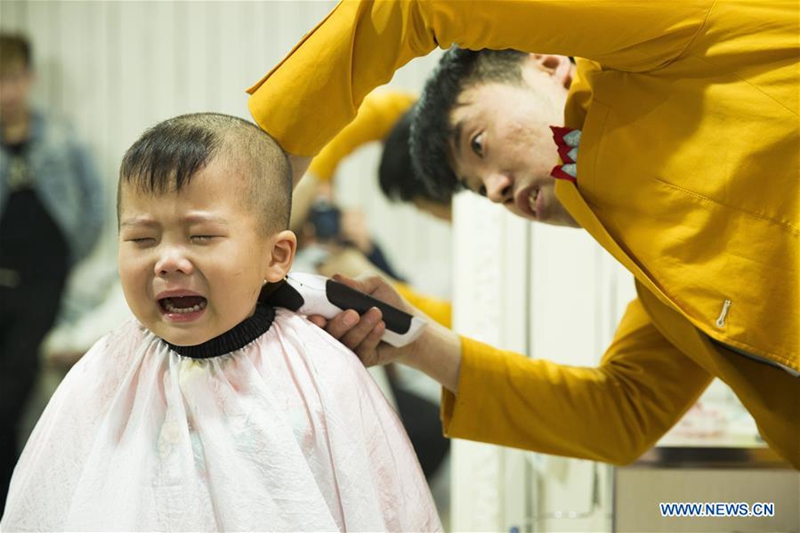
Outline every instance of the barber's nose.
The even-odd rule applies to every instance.
[[[190,260],[185,255],[180,247],[165,247],[162,252],[155,266],[155,273],[159,276],[164,276],[176,273],[189,274],[193,271],[193,266]]]
[[[496,172],[487,176],[484,181],[484,185],[487,198],[496,203],[507,203],[513,200],[513,188],[514,182],[513,177],[503,172]]]

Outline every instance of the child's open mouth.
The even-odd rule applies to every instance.
[[[181,296],[179,297],[170,297],[159,299],[158,302],[160,307],[165,313],[172,314],[187,315],[200,312],[207,307],[207,299],[201,296]]]

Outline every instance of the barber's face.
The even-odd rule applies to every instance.
[[[480,84],[463,91],[451,116],[451,122],[457,134],[451,145],[451,163],[456,176],[472,190],[505,207],[518,216],[550,224],[577,227],[573,219],[561,205],[554,194],[555,179],[550,174],[553,167],[558,164],[558,154],[549,125],[563,125],[563,111],[568,89],[553,73],[540,67],[532,58],[523,69],[523,84],[512,84],[495,82]]]

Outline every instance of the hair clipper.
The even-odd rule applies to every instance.
[[[345,310],[352,309],[362,315],[374,306],[380,309],[386,327],[382,340],[395,347],[402,347],[416,340],[427,323],[421,318],[413,316],[399,309],[340,283],[320,275],[303,273],[291,273],[282,281],[275,284],[264,293],[264,300],[271,305],[288,309],[304,315],[320,315],[329,320]]]

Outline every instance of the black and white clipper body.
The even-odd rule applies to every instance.
[[[266,295],[266,301],[272,305],[289,309],[303,315],[320,315],[330,320],[346,309],[352,309],[362,315],[375,306],[381,310],[386,328],[381,340],[395,347],[405,346],[418,338],[426,324],[425,320],[414,316],[343,284],[319,275],[303,273],[290,273],[285,280]]]

